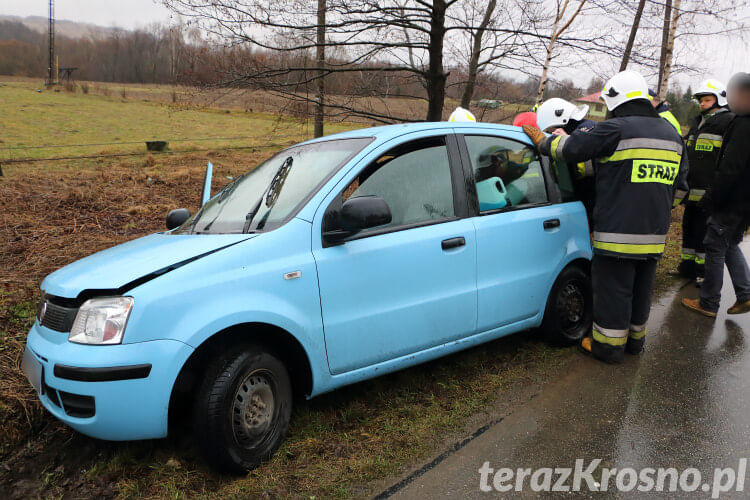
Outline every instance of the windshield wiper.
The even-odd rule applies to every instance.
[[[253,220],[259,211],[265,197],[266,208],[270,208],[274,205],[278,198],[281,190],[290,171],[293,163],[293,159],[290,155],[284,161],[275,174],[268,187],[263,193],[260,198],[250,211],[246,215],[243,229],[243,233],[248,233]]]

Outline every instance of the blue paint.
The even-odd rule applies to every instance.
[[[281,328],[296,338],[306,354],[312,371],[312,396],[451,353],[540,324],[547,296],[559,272],[573,260],[591,257],[586,215],[581,203],[554,204],[475,217],[466,217],[326,246],[321,236],[324,211],[365,167],[395,146],[414,139],[445,134],[479,132],[529,142],[516,127],[488,124],[461,125],[460,130],[448,123],[424,123],[355,130],[313,141],[352,137],[375,138],[333,174],[283,226],[256,234],[153,234],[89,256],[48,275],[41,287],[48,294],[73,300],[83,291],[128,289],[123,293],[135,299],[121,345],[96,346],[68,343],[68,334],[50,330],[34,323],[26,344],[43,364],[45,384],[55,389],[96,398],[96,415],[91,418],[71,418],[42,394],[41,401],[51,413],[78,431],[102,439],[123,440],[165,437],[170,397],[175,380],[191,354],[216,333],[238,324],[263,323]],[[150,363],[153,369],[147,378],[107,382],[86,382],[58,379],[53,373],[55,364],[83,367],[103,367]],[[465,245],[443,251],[441,241],[463,236]],[[560,227],[545,231],[543,220],[560,218]],[[202,200],[206,202],[212,167],[209,162]],[[285,273],[300,271],[298,279],[284,280]]]
[[[202,196],[201,206],[205,205],[211,197],[211,187],[213,171],[213,166],[210,160],[207,164],[205,177],[203,189]]]

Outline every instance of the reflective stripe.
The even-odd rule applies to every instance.
[[[602,163],[636,159],[664,161],[680,164],[681,158],[681,154],[671,151],[658,149],[642,148],[638,148],[636,149],[629,149],[617,151],[609,157],[603,158],[600,160]]]
[[[597,342],[606,344],[617,347],[624,346],[627,342],[628,330],[619,330],[602,328],[594,322],[592,332],[593,340]]]
[[[702,199],[706,192],[706,190],[702,189],[690,189],[690,190],[688,198],[689,201],[699,201]]]
[[[695,260],[696,264],[701,265],[705,265],[705,260],[706,254],[704,253],[698,252],[697,254],[696,252]]]
[[[631,325],[630,330],[629,337],[634,340],[639,340],[643,338],[647,333],[647,329],[646,325]]]
[[[626,139],[619,141],[616,151],[631,149],[655,149],[672,151],[681,154],[682,152],[682,144],[670,140],[646,138],[633,138],[629,139]]]
[[[686,196],[688,192],[684,190],[676,189],[674,193],[673,208],[678,206]]]
[[[594,232],[594,240],[593,244],[594,248],[618,253],[631,254],[658,254],[663,253],[665,245],[666,235],[640,234],[632,234],[610,233]]]
[[[660,254],[664,252],[665,244],[643,245],[627,244],[609,243],[594,241],[593,247],[602,250],[625,254],[638,255]]]
[[[681,253],[681,260],[688,261],[692,261],[696,260],[696,258],[694,254],[685,253]]]
[[[609,233],[602,232],[594,232],[594,239],[601,242],[606,242],[632,244],[664,244],[666,240],[666,235],[642,234]]]
[[[576,166],[576,173],[578,178],[582,178],[592,176],[594,175],[593,161],[589,160],[584,162],[578,163]]]
[[[636,97],[643,96],[643,95],[642,91],[634,91],[626,93],[626,98],[630,99]]]
[[[554,160],[559,160],[562,156],[562,149],[565,143],[569,136],[559,136],[554,139],[550,145],[550,151],[552,156]]]
[[[668,110],[663,112],[659,113],[660,116],[668,122],[681,134],[681,127],[679,123],[672,113],[670,113],[672,112]]]
[[[700,133],[697,138],[700,139],[704,139],[712,141],[718,141],[720,144],[723,140],[723,136],[721,135],[716,134]]]

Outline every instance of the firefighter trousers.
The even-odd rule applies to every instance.
[[[703,277],[705,272],[705,248],[703,242],[706,235],[708,214],[706,211],[694,203],[688,203],[685,207],[682,224],[683,237],[681,255],[681,262],[678,269],[679,273],[689,278]]]
[[[593,311],[594,320],[592,336],[592,352],[597,358],[609,362],[619,362],[623,357],[625,352],[636,354],[641,352],[645,343],[646,327],[651,305],[654,278],[658,261],[654,258],[642,259],[620,258],[595,254],[592,261]]]

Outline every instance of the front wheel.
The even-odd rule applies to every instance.
[[[550,342],[556,345],[565,346],[575,344],[591,331],[593,316],[593,301],[590,274],[577,266],[569,266],[560,273],[549,295],[542,324],[542,330]]]
[[[195,401],[193,421],[196,441],[204,457],[215,468],[221,471],[243,474],[269,459],[279,447],[287,432],[292,410],[292,388],[287,370],[281,361],[260,346],[244,346],[229,351],[214,361],[207,369]]]

